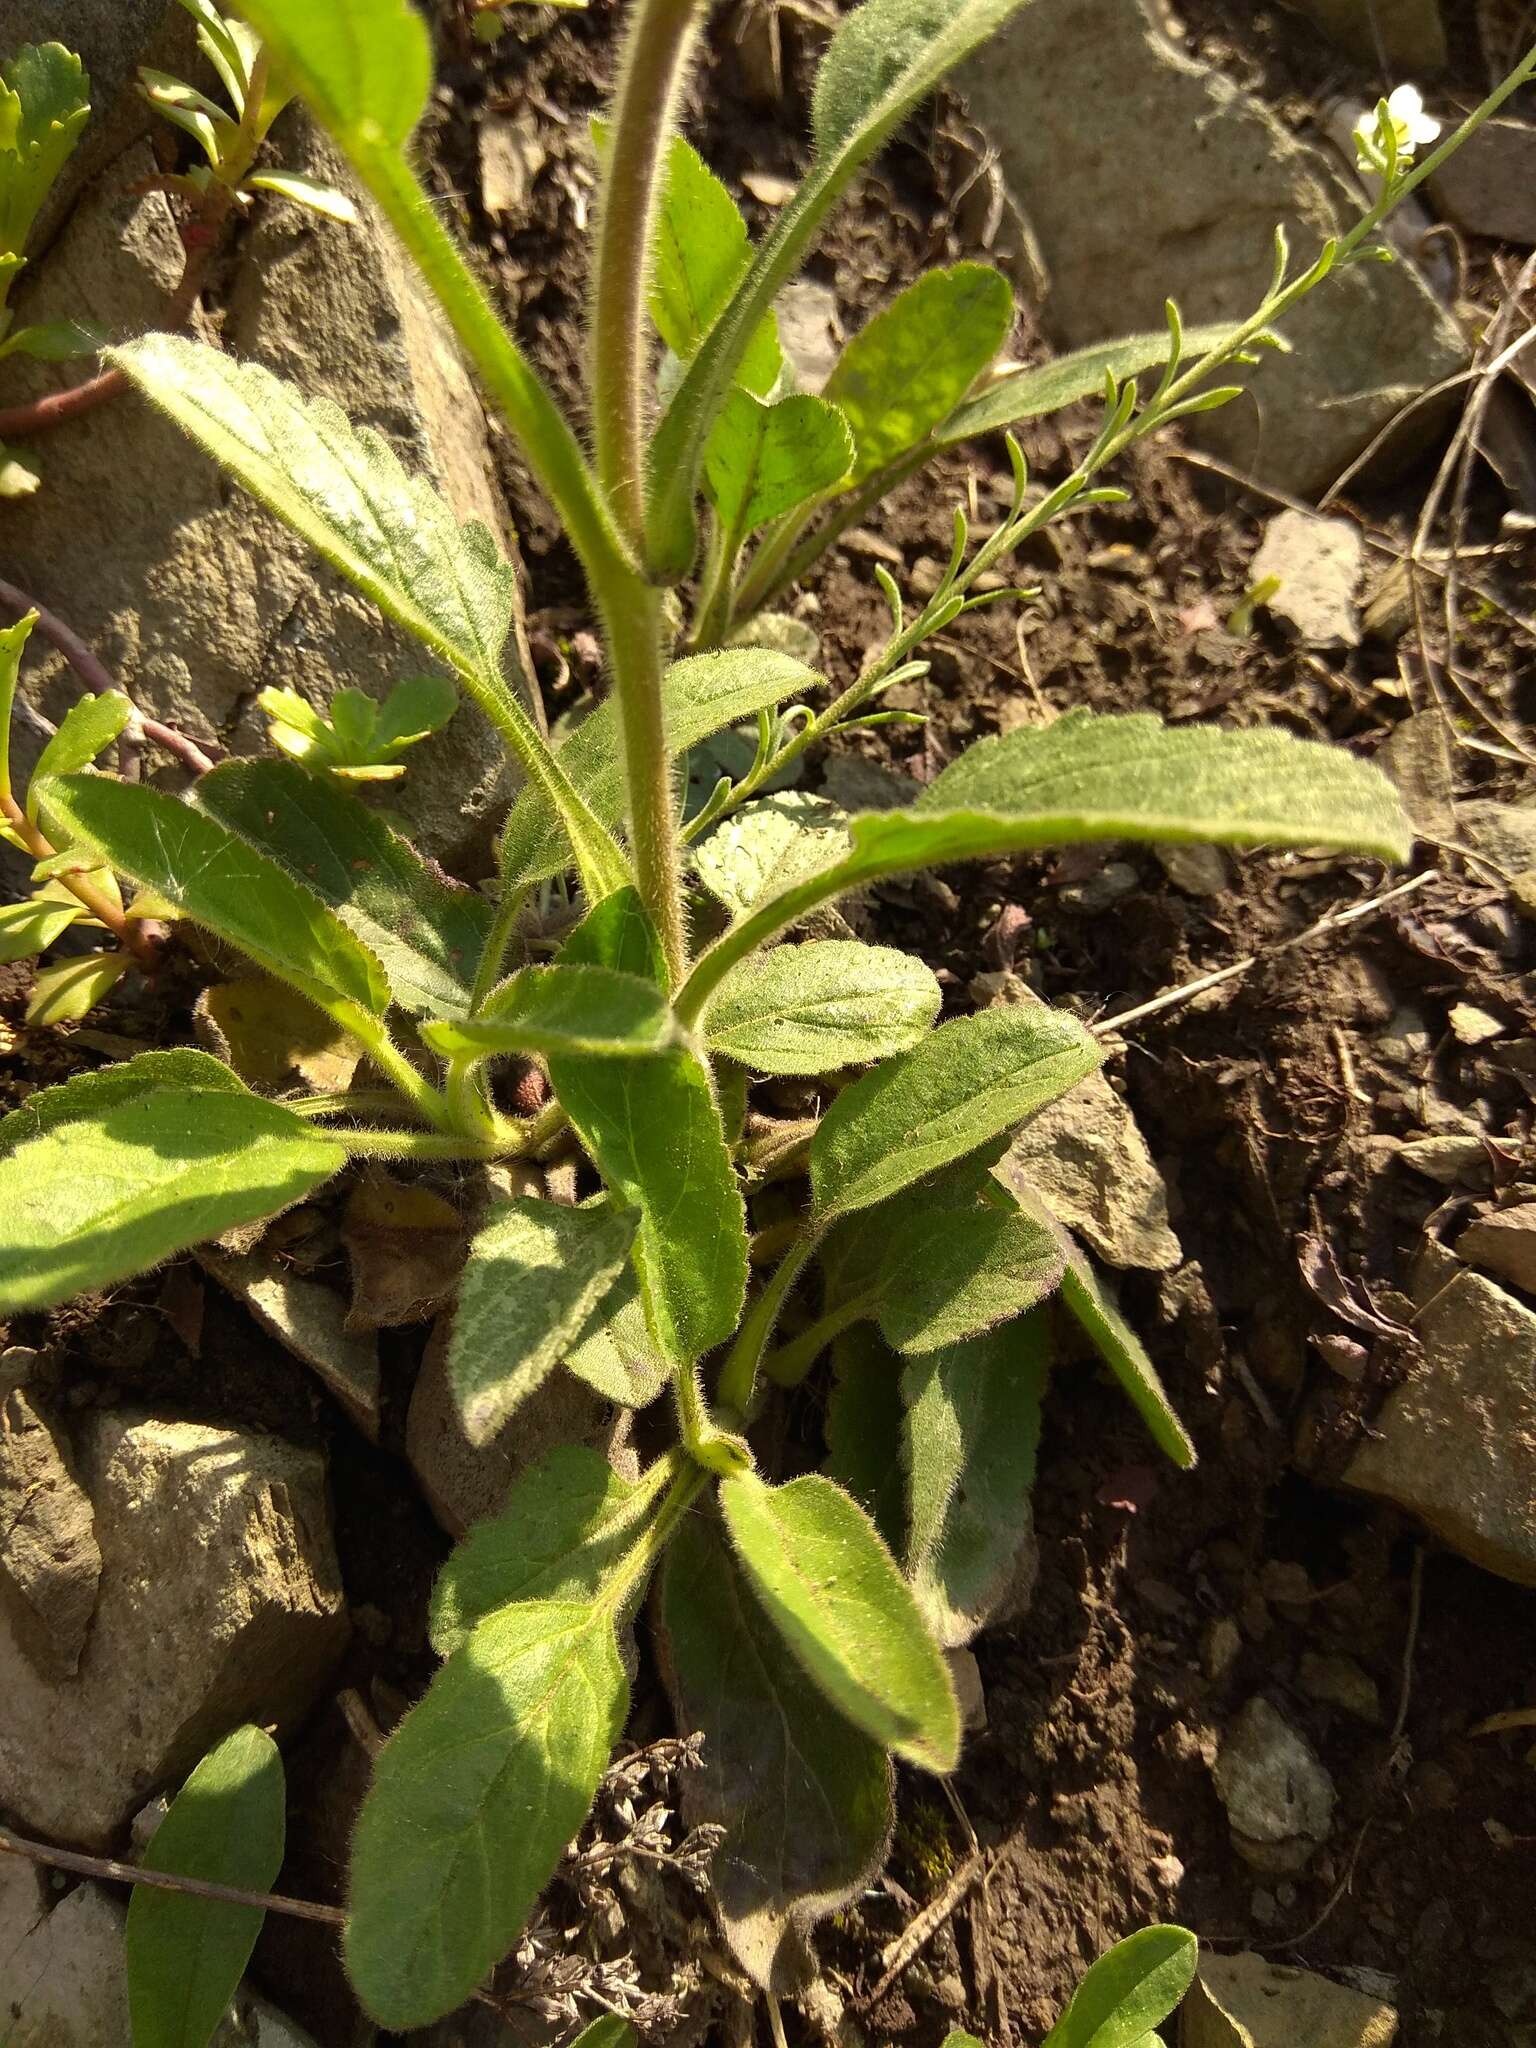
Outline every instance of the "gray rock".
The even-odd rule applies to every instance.
[[[8,1599],[18,1640],[37,1670],[49,1677],[69,1678],[77,1671],[97,1599],[102,1560],[95,1538],[91,1503],[73,1474],[66,1440],[24,1390],[17,1386],[0,1403],[0,1582]]]
[[[323,1461],[318,1452],[237,1431],[128,1413],[93,1414],[82,1421],[77,1446],[80,1480],[91,1501],[103,1568],[96,1610],[75,1677],[50,1680],[36,1672],[0,1611],[0,1805],[33,1831],[94,1849],[103,1846],[153,1791],[183,1776],[215,1740],[242,1721],[289,1725],[305,1712],[347,1640],[348,1627],[330,1530]]]
[[[1445,70],[1448,52],[1439,0],[1287,0],[1287,4],[1309,17],[1342,51],[1374,71],[1383,61],[1396,77],[1418,80]]]
[[[136,395],[127,394],[38,442],[45,487],[29,500],[0,504],[0,549],[9,577],[81,632],[140,706],[194,734],[247,753],[267,745],[255,697],[264,685],[288,685],[321,704],[344,682],[381,694],[397,679],[435,665],[426,652],[385,626],[379,615]],[[221,335],[224,347],[341,404],[354,421],[382,430],[410,469],[430,475],[462,518],[481,518],[510,546],[506,513],[488,466],[484,414],[451,339],[383,228],[371,216],[349,228],[275,201],[262,204],[243,238]],[[25,272],[17,297],[20,317],[91,317],[121,336],[156,326],[181,267],[181,247],[167,199],[128,191],[156,166],[144,143],[104,169],[43,262]],[[451,862],[479,849],[507,781],[499,749],[478,710],[464,703],[445,730],[412,751],[407,775],[390,793],[430,851]],[[276,129],[285,163],[344,185],[346,172],[297,108]],[[81,686],[50,652],[30,664],[26,690],[55,719]],[[18,399],[76,379],[78,368],[7,363]]]
[[[1181,2013],[1181,2048],[1390,2048],[1397,2038],[1398,2015],[1388,2003],[1305,1970],[1281,1966],[1251,1952],[1225,1956],[1202,1950],[1197,1975]]]
[[[783,350],[794,367],[799,389],[815,394],[823,388],[841,352],[843,336],[834,292],[811,279],[799,279],[785,287],[775,302]]]
[[[1493,119],[1470,137],[1428,182],[1428,192],[1442,216],[1464,230],[1527,247],[1536,246],[1536,126],[1519,120]]]
[[[1100,1258],[1115,1267],[1170,1271],[1179,1265],[1183,1251],[1169,1224],[1166,1187],[1131,1111],[1098,1071],[1023,1127],[1004,1163],[1004,1170],[1044,1197],[1054,1214]]]
[[[1162,31],[1161,0],[1036,0],[959,72],[959,84],[999,150],[1004,174],[1038,236],[1052,284],[1044,316],[1055,340],[1066,349],[1163,324],[1164,299],[1173,293],[1190,323],[1249,315],[1267,287],[1275,224],[1284,223],[1299,263],[1361,210],[1359,195],[1324,156],[1296,141],[1260,102],[1179,50]],[[1271,483],[1307,495],[1331,481],[1408,399],[1465,365],[1467,344],[1409,264],[1362,265],[1316,290],[1285,323],[1294,354],[1269,358],[1251,374],[1254,396],[1188,423],[1192,438]]]
[[[1448,1134],[1405,1141],[1396,1155],[1401,1162],[1417,1173],[1441,1185],[1453,1186],[1461,1182],[1487,1181],[1491,1169],[1487,1149],[1479,1137]]]
[[[1457,834],[1504,873],[1511,877],[1536,867],[1536,804],[1510,804],[1491,799],[1473,799],[1456,805]]]
[[[1340,1654],[1326,1654],[1308,1651],[1301,1656],[1298,1675],[1301,1688],[1311,1699],[1334,1706],[1371,1725],[1379,1725],[1382,1719],[1379,1691],[1375,1681],[1354,1658]]]
[[[1232,872],[1228,854],[1217,845],[1156,845],[1153,850],[1159,863],[1175,886],[1186,893],[1198,897],[1212,897],[1223,893],[1231,886]]]
[[[298,1276],[275,1259],[259,1252],[239,1257],[204,1246],[196,1256],[204,1269],[247,1307],[253,1316],[296,1356],[310,1367],[369,1440],[377,1443],[380,1429],[380,1366],[377,1335],[347,1329],[347,1300],[330,1288]]]
[[[1536,1586],[1536,1315],[1479,1274],[1462,1272],[1432,1296],[1416,1323],[1423,1356],[1412,1376],[1391,1394],[1345,1474],[1348,1485],[1397,1504],[1429,1525],[1448,1545],[1482,1567],[1520,1584]]]
[[[1292,1876],[1301,1872],[1330,1833],[1335,1797],[1333,1782],[1309,1742],[1263,1696],[1255,1696],[1241,1709],[1229,1726],[1213,1768],[1216,1789],[1227,1811],[1234,1848],[1251,1866],[1271,1875]]]
[[[1363,566],[1364,543],[1359,527],[1349,518],[1321,518],[1285,509],[1270,521],[1249,573],[1255,586],[1273,579],[1278,587],[1263,600],[1266,610],[1291,626],[1303,644],[1313,647],[1351,647],[1359,644],[1360,630],[1355,601]]]
[[[1446,842],[1458,836],[1454,795],[1454,763],[1448,719],[1437,709],[1411,714],[1394,729],[1377,759],[1397,785],[1412,824],[1421,835]]]
[[[1536,1293],[1536,1200],[1491,1213],[1470,1225],[1456,1241],[1456,1253],[1464,1260],[1531,1293]]]

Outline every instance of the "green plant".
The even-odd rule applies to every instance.
[[[428,2023],[463,2000],[506,1951],[584,1816],[628,1705],[620,1636],[650,1585],[658,1651],[681,1725],[707,1736],[692,1798],[727,1830],[715,1893],[736,1953],[770,1992],[795,1982],[807,1928],[855,1891],[887,1846],[895,1759],[945,1773],[960,1745],[946,1657],[1006,1601],[1021,1539],[1058,1308],[1099,1353],[1176,1464],[1195,1455],[1140,1343],[1039,1198],[1000,1171],[1011,1132],[1096,1069],[1103,1050],[1078,1020],[1040,1005],[939,1020],[941,989],[921,961],[843,939],[770,944],[845,891],[927,866],[1097,839],[1348,848],[1401,859],[1412,836],[1390,783],[1365,762],[1276,731],[1232,732],[1078,713],[972,747],[904,809],[846,815],[824,800],[762,794],[814,740],[889,715],[869,708],[1030,533],[1107,495],[1097,477],[1138,435],[1235,394],[1213,378],[1273,340],[1272,323],[1335,267],[1366,257],[1385,207],[1421,174],[1400,165],[1358,227],[1295,276],[1280,237],[1272,287],[1249,320],[1196,340],[1170,306],[1167,331],[979,384],[1008,322],[1005,288],[970,265],[922,282],[850,346],[826,399],[789,392],[771,304],[839,195],[917,104],[1021,0],[865,0],[833,35],[817,82],[813,170],[760,251],[673,123],[704,0],[635,0],[603,153],[589,352],[592,456],[492,309],[412,172],[407,147],[431,86],[427,33],[405,0],[246,0],[279,72],[318,112],[430,283],[585,565],[610,671],[610,698],[555,751],[502,671],[517,581],[486,530],[460,525],[377,437],[263,372],[179,337],[152,336],[112,353],[124,373],[443,665],[486,714],[526,780],[502,833],[496,901],[448,883],[350,791],[291,762],[233,761],[202,777],[186,800],[57,765],[32,788],[51,846],[125,879],[158,916],[203,928],[325,1013],[363,1048],[377,1085],[348,1095],[268,1101],[206,1052],[158,1051],[36,1094],[0,1126],[0,1308],[30,1310],[141,1272],[193,1243],[296,1203],[359,1157],[474,1162],[575,1152],[583,1173],[574,1207],[525,1196],[492,1205],[474,1237],[447,1360],[467,1433],[483,1443],[557,1370],[633,1407],[673,1392],[678,1441],[632,1481],[580,1444],[557,1448],[452,1555],[436,1588],[430,1628],[443,1668],[383,1750],[354,1846],[346,1959],[368,2011],[395,2029]],[[960,435],[995,430],[1102,388],[1106,411],[1091,450],[1061,484],[1033,493],[1015,441],[1012,509],[974,549],[963,517],[941,586],[912,620],[888,577],[892,636],[855,684],[812,713],[813,672],[768,646],[720,646],[854,507]],[[830,1348],[826,1467],[777,1483],[758,1468],[751,1431],[772,1387],[795,1385]],[[756,755],[683,819],[678,764],[712,735],[755,718]],[[752,1075],[820,1079],[822,1114],[766,1126],[746,1115]],[[700,495],[711,523],[688,657],[671,660],[674,587],[695,564]],[[535,1114],[508,1114],[495,1062],[537,1059],[553,1094]],[[652,324],[673,355],[653,425]]]
[[[1194,1978],[1198,1955],[1196,1936],[1177,1926],[1150,1926],[1116,1944],[1091,1966],[1064,2012],[1040,2048],[1163,2048],[1163,2037],[1155,2030],[1174,2014]],[[945,2039],[944,2048],[983,2048],[974,2036],[955,2030]]]

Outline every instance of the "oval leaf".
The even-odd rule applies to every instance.
[[[656,234],[655,260],[649,301],[652,319],[668,348],[682,361],[692,356],[750,265],[751,253],[746,223],[725,186],[681,135],[671,141]],[[740,366],[739,381],[749,390],[763,396],[775,386],[784,363],[774,316],[770,312],[761,323]]]
[[[677,1030],[666,996],[648,980],[599,965],[561,965],[521,969],[499,987],[477,1017],[459,1022],[428,1023],[421,1028],[422,1039],[446,1056],[526,1052],[547,1055],[588,1055],[612,1058],[631,1058],[659,1052],[676,1042]]]
[[[838,407],[818,397],[798,393],[767,405],[739,387],[730,394],[706,446],[705,485],[727,535],[737,545],[764,525],[803,506],[840,484],[854,460],[854,444],[847,421]]]
[[[403,145],[422,116],[432,84],[431,40],[419,12],[406,0],[328,0],[320,8],[305,0],[242,0],[241,10],[260,35],[275,64],[292,87],[301,92],[327,127],[339,135],[366,134],[374,142]]]
[[[1122,382],[1149,369],[1160,369],[1167,363],[1172,345],[1170,331],[1166,329],[1098,344],[999,377],[959,405],[943,421],[937,441],[946,448],[991,431],[998,431],[1054,412],[1080,400],[1103,394],[1107,374]],[[1219,323],[1188,329],[1182,336],[1184,361],[1191,362],[1229,342],[1235,330],[1233,323]]]
[[[943,994],[930,968],[909,954],[850,941],[829,940],[782,946],[750,957],[725,979],[704,1020],[705,1037],[711,1049],[759,1073],[810,1076],[881,1059],[916,1045],[936,1023]]]
[[[130,700],[121,692],[113,691],[82,697],[73,704],[43,750],[33,771],[27,811],[35,818],[37,796],[43,783],[51,778],[74,773],[89,766],[105,748],[118,738],[134,711]]]
[[[1198,1944],[1195,1935],[1177,1926],[1150,1926],[1114,1946],[1090,1968],[1061,2018],[1047,2037],[1041,2048],[1140,2048],[1147,2035],[1173,2013],[1189,1988],[1197,1966]]]
[[[942,1025],[912,1051],[888,1061],[841,1092],[824,1117],[809,1148],[814,1210],[822,1223],[878,1202],[976,1150],[1062,1094],[1102,1062],[1102,1050],[1078,1022],[1063,1012],[998,1008]]]
[[[694,864],[703,887],[736,916],[743,915],[768,894],[775,894],[797,878],[820,871],[850,851],[846,812],[829,800],[797,790],[787,790],[747,803],[701,838],[693,849]]]
[[[1026,1313],[1054,1292],[1062,1280],[1067,1258],[1059,1233],[1006,1197],[987,1168],[968,1160],[932,1182],[921,1183],[875,1216],[851,1219],[841,1227],[848,1232],[870,1231],[881,1247],[875,1315],[884,1339],[899,1352],[922,1355],[970,1339]]]
[[[390,988],[378,961],[319,898],[218,820],[158,790],[89,774],[50,782],[43,800],[46,816],[61,822],[72,843],[82,843],[115,870],[171,905],[176,912],[232,944],[266,970],[322,1004],[342,998],[379,1017],[390,1005]]]
[[[627,1709],[628,1689],[609,1613],[601,1603],[562,1600],[513,1603],[475,1625],[382,1750],[354,1839],[345,1952],[349,1976],[369,2016],[396,2032],[427,2025],[459,2006],[508,1951],[588,1810]]]
[[[814,1683],[853,1725],[915,1765],[942,1773],[952,1769],[959,1755],[959,1713],[946,1666],[889,1551],[863,1510],[833,1482],[815,1473],[773,1488],[749,1472],[724,1479],[719,1492],[725,1524],[745,1575],[780,1635]]]
[[[133,1888],[125,1928],[125,1962],[133,2048],[204,2048],[221,2022],[242,1977],[265,1917],[261,1909],[141,1885]],[[285,1779],[278,1747],[263,1730],[249,1725],[235,1730],[202,1759],[174,1799],[141,1861],[144,1868],[258,1892],[271,1890],[283,1861],[285,1833]]]

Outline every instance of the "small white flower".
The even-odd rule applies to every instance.
[[[1425,113],[1422,95],[1414,85],[1406,84],[1396,87],[1389,97],[1359,118],[1354,131],[1358,167],[1378,176],[1394,175],[1410,165],[1418,149],[1435,143],[1441,132],[1441,124]]]

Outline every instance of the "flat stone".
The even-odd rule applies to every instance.
[[[1257,1695],[1242,1708],[1229,1725],[1213,1769],[1216,1788],[1228,1814],[1234,1849],[1253,1867],[1273,1876],[1294,1876],[1303,1870],[1330,1833],[1335,1799],[1334,1784],[1309,1741],[1266,1699]]]
[[[1232,874],[1230,862],[1225,850],[1213,845],[1169,845],[1154,846],[1156,858],[1173,884],[1186,893],[1198,897],[1212,897],[1223,893],[1231,886]]]
[[[1371,1725],[1379,1725],[1383,1719],[1379,1691],[1375,1681],[1354,1658],[1341,1654],[1326,1654],[1308,1651],[1302,1654],[1298,1672],[1301,1689],[1312,1699],[1334,1706]]]
[[[380,1429],[380,1363],[376,1335],[349,1330],[347,1301],[330,1288],[298,1276],[275,1259],[257,1252],[238,1257],[207,1246],[197,1252],[198,1263],[223,1287],[241,1301],[261,1325],[314,1372],[364,1435],[376,1444]]]
[[[1518,120],[1494,118],[1469,138],[1427,182],[1429,196],[1442,216],[1464,230],[1527,247],[1536,246],[1536,126]]]
[[[1536,867],[1536,804],[1512,804],[1490,799],[1472,799],[1456,805],[1457,835],[1509,877],[1515,877]]]
[[[1036,0],[961,68],[956,80],[999,152],[1002,171],[1036,233],[1052,283],[1043,316],[1055,342],[1068,349],[1164,324],[1164,300],[1172,293],[1188,322],[1246,318],[1267,289],[1275,224],[1283,221],[1299,265],[1360,214],[1359,190],[1327,156],[1295,139],[1260,101],[1182,51],[1165,33],[1162,0]],[[1242,375],[1254,397],[1188,421],[1190,438],[1270,483],[1307,496],[1329,484],[1408,400],[1466,364],[1468,345],[1410,264],[1360,265],[1316,290],[1284,323],[1294,350]],[[1420,450],[1424,429],[1420,419],[1406,440]]]
[[[1417,1173],[1441,1185],[1452,1186],[1462,1182],[1487,1181],[1491,1170],[1487,1149],[1477,1136],[1448,1134],[1405,1141],[1396,1155],[1401,1162]]]
[[[844,339],[834,292],[827,287],[804,277],[786,286],[776,301],[781,344],[796,372],[798,389],[815,394],[823,388],[841,352]]]
[[[37,1673],[0,1609],[0,1805],[29,1831],[92,1849],[103,1848],[152,1793],[181,1779],[213,1742],[242,1721],[289,1726],[305,1712],[347,1641],[348,1627],[330,1528],[323,1458],[279,1439],[125,1411],[84,1416],[75,1444],[79,1478],[92,1506],[102,1566],[96,1610],[75,1677],[50,1680]]]
[[[1390,2048],[1398,2036],[1398,2014],[1388,2003],[1305,1970],[1281,1966],[1251,1952],[1225,1956],[1203,1949],[1195,1979],[1181,2012],[1181,2048]]]
[[[1111,1266],[1166,1272],[1179,1266],[1183,1252],[1169,1222],[1166,1187],[1132,1112],[1101,1072],[1097,1072],[1025,1125],[1008,1153],[1003,1169],[1043,1197],[1055,1215],[1102,1260]]]
[[[1536,1314],[1478,1273],[1462,1272],[1432,1296],[1416,1323],[1423,1358],[1409,1379],[1389,1396],[1345,1474],[1347,1485],[1393,1502],[1426,1523],[1446,1543],[1479,1566],[1520,1584],[1536,1586]]]
[[[1460,1258],[1526,1291],[1536,1294],[1536,1202],[1528,1202],[1492,1213],[1472,1223],[1456,1241],[1455,1250]]]
[[[0,1584],[8,1600],[17,1639],[36,1669],[48,1677],[70,1677],[77,1671],[97,1599],[102,1566],[90,1500],[75,1478],[66,1438],[20,1386],[0,1400]]]
[[[1374,71],[1383,61],[1397,77],[1418,80],[1444,71],[1449,56],[1439,0],[1285,0],[1288,5],[1310,18],[1342,51]]]
[[[1394,730],[1376,758],[1397,785],[1412,824],[1420,835],[1443,841],[1454,840],[1457,828],[1454,794],[1454,764],[1449,723],[1442,711],[1429,710],[1406,717]]]
[[[482,199],[487,212],[498,218],[509,218],[513,223],[525,211],[536,179],[548,161],[548,151],[543,141],[538,117],[525,107],[514,113],[488,113],[479,129],[478,148]]]
[[[1360,630],[1355,600],[1363,568],[1364,542],[1359,528],[1351,519],[1318,517],[1286,509],[1271,520],[1249,570],[1252,585],[1274,581],[1277,587],[1263,599],[1264,608],[1291,626],[1304,645],[1315,647],[1352,647],[1359,643]]]
[[[246,753],[267,749],[266,726],[254,700],[265,685],[289,686],[321,706],[344,683],[381,695],[397,680],[434,664],[221,472],[182,432],[130,393],[39,441],[45,485],[27,501],[0,504],[0,548],[8,578],[67,619],[140,706],[195,736]],[[460,517],[482,519],[510,550],[508,517],[489,466],[484,413],[449,334],[372,210],[353,228],[264,199],[243,234],[220,337],[230,353],[262,364],[384,434],[408,468],[434,481]],[[181,272],[182,249],[168,199],[129,189],[158,167],[142,142],[103,169],[43,260],[24,271],[15,299],[19,318],[106,318],[118,337],[161,325],[166,296]],[[390,792],[428,850],[450,865],[480,851],[508,782],[501,749],[475,706],[463,702],[444,730],[412,750],[406,775]],[[345,187],[349,174],[298,107],[275,130],[284,163]],[[80,692],[78,679],[47,649],[29,661],[24,686],[35,705],[55,721]],[[78,379],[80,368],[13,360],[5,368],[17,401]]]

